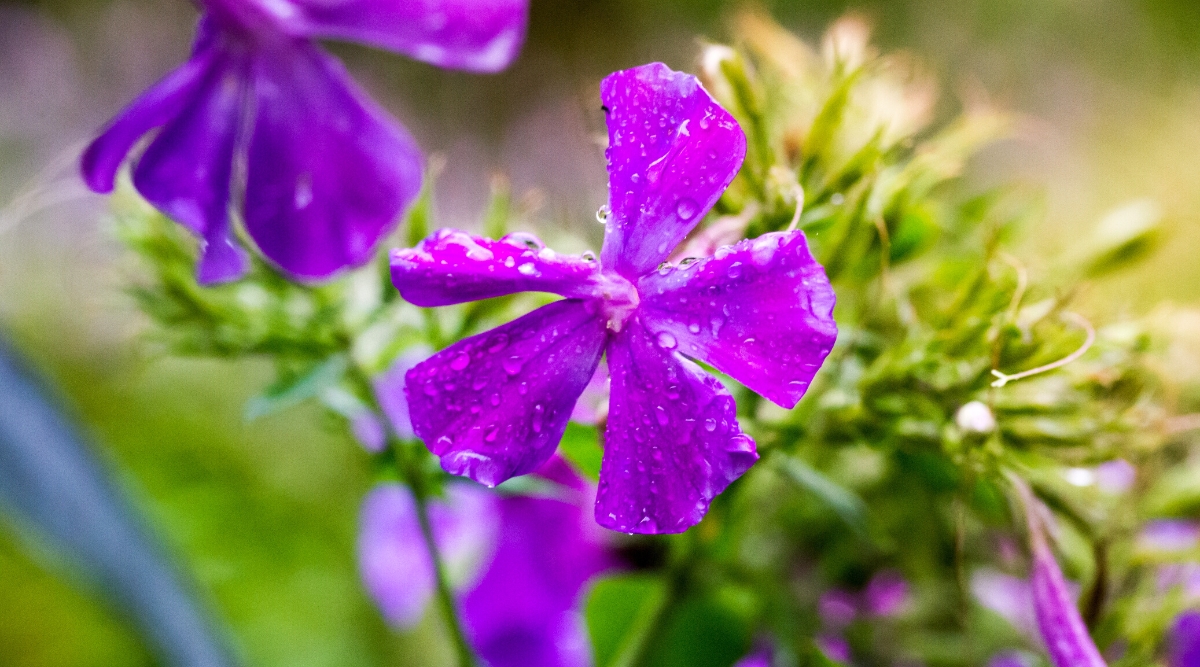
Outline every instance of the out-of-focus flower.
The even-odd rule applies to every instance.
[[[558,497],[498,496],[466,484],[449,485],[445,500],[431,502],[430,511],[435,538],[455,577],[466,633],[477,652],[490,667],[584,667],[590,663],[590,651],[578,606],[584,586],[595,575],[614,566],[615,561],[585,511],[592,494],[587,484],[570,470],[562,460],[555,457],[537,473],[561,485]],[[367,589],[390,621],[405,628],[418,621],[435,587],[434,576],[410,491],[398,485],[384,485],[373,491],[364,505],[359,546],[361,572]]]
[[[767,645],[758,648],[737,662],[733,667],[771,667],[774,654],[774,650],[772,646]]]
[[[705,215],[737,173],[745,155],[745,137],[734,119],[693,78],[656,63],[610,75],[600,86],[611,140],[606,154],[611,185],[602,257],[558,255],[527,234],[495,241],[452,230],[439,231],[415,248],[392,252],[392,280],[407,301],[429,308],[525,291],[551,292],[566,297],[505,325],[452,345],[409,372],[407,387],[415,429],[448,470],[491,486],[534,469],[554,453],[578,398],[606,352],[611,376],[611,394],[596,512],[600,525],[629,533],[681,532],[701,520],[713,499],[757,460],[754,441],[739,430],[733,398],[721,383],[683,355],[703,360],[778,404],[791,408],[798,402],[835,341],[834,295],[822,267],[813,259],[802,232],[774,233],[719,250],[710,258],[676,266],[660,264]]]
[[[890,616],[902,611],[909,601],[909,587],[907,581],[896,571],[886,570],[876,574],[870,581],[864,593],[864,600],[866,611],[870,614],[878,616]]]
[[[1200,526],[1191,521],[1172,519],[1160,519],[1147,522],[1143,527],[1138,536],[1136,542],[1139,549],[1155,552],[1178,552],[1191,550],[1200,545]]]
[[[426,345],[417,345],[406,350],[395,358],[388,369],[372,380],[372,388],[377,402],[382,413],[382,417],[364,404],[355,405],[350,421],[351,430],[356,440],[367,450],[374,453],[382,452],[387,446],[389,426],[392,433],[401,440],[414,438],[407,401],[404,395],[404,375],[418,363],[429,357],[433,350]]]
[[[201,0],[203,14],[191,58],[126,108],[86,150],[81,164],[87,185],[97,192],[112,191],[119,166],[141,137],[161,127],[133,167],[133,185],[153,205],[189,229],[203,241],[198,279],[206,283],[235,279],[247,269],[246,255],[236,240],[230,217],[231,204],[240,209],[246,230],[265,256],[286,272],[300,279],[324,279],[344,268],[364,263],[420,189],[423,157],[408,133],[351,81],[341,64],[316,46],[314,39],[329,38],[357,41],[404,53],[439,66],[489,72],[503,68],[515,55],[524,35],[528,0],[405,2],[376,0]]]
[[[981,605],[1003,617],[1011,625],[1029,637],[1038,637],[1038,630],[1030,584],[1027,580],[988,569],[979,569],[972,574],[970,585],[973,594]]]
[[[1200,611],[1190,610],[1179,615],[1174,622],[1170,636],[1170,667],[1195,667],[1200,666]]]
[[[1047,540],[1046,529],[1039,511],[1041,505],[1024,482],[1019,482],[1018,486],[1025,504],[1032,560],[1031,587],[1034,607],[1039,629],[1052,662],[1057,667],[1107,667],[1087,629]]]
[[[843,637],[833,634],[822,634],[814,639],[817,647],[830,659],[840,662],[850,662],[852,655],[850,645]]]
[[[1011,651],[1007,651],[996,655],[988,662],[988,667],[1033,667],[1034,662],[1027,655],[1020,653]]]
[[[818,610],[823,622],[832,627],[843,627],[853,621],[857,614],[857,598],[852,594],[843,590],[831,590],[823,594],[818,601]]]
[[[1185,563],[1170,563],[1160,566],[1157,572],[1157,585],[1159,590],[1164,593],[1176,587],[1181,587],[1185,600],[1189,603],[1200,602],[1200,563],[1192,562]]]
[[[1116,459],[1096,466],[1095,471],[1097,488],[1106,493],[1115,494],[1125,493],[1135,484],[1137,476],[1137,469],[1125,459]]]

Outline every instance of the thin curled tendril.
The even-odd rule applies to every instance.
[[[991,373],[998,379],[991,383],[991,387],[998,388],[1003,387],[1009,382],[1025,378],[1062,367],[1074,361],[1087,352],[1096,340],[1096,331],[1089,321],[1077,314],[1072,312],[1063,313],[1063,317],[1072,321],[1085,330],[1087,337],[1083,344],[1075,351],[1063,358],[1051,363],[1011,375],[1003,373],[997,369],[992,369]]]

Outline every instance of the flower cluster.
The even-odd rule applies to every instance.
[[[392,252],[392,281],[406,300],[421,306],[441,306],[526,291],[548,292],[566,297],[496,329],[456,343],[415,367],[406,376],[413,427],[449,471],[492,486],[535,469],[553,454],[578,399],[604,355],[612,378],[596,517],[602,526],[625,532],[664,533],[683,531],[703,518],[711,500],[758,459],[753,440],[739,429],[733,398],[720,381],[705,373],[692,359],[708,363],[776,403],[791,409],[805,392],[835,340],[834,295],[822,269],[809,252],[803,232],[772,233],[719,250],[712,256],[665,265],[668,255],[701,220],[735,176],[745,156],[745,136],[738,125],[691,76],[654,64],[612,74],[600,86],[609,132],[609,198],[605,239],[600,257],[559,255],[526,234],[491,240],[452,230],[441,230],[414,248]]]
[[[203,284],[236,279],[247,270],[247,258],[237,241],[229,209],[236,204],[248,233],[265,256],[286,273],[301,280],[324,279],[342,269],[364,263],[420,189],[423,166],[421,152],[406,131],[351,81],[342,66],[312,41],[323,38],[351,40],[390,49],[439,66],[486,72],[501,70],[513,59],[525,33],[526,0],[444,0],[435,4],[383,0],[201,0],[203,13],[191,57],[122,112],[83,154],[83,171],[87,184],[98,193],[112,191],[118,169],[140,138],[155,128],[162,128],[137,159],[132,176],[139,194],[203,240],[198,275]]]

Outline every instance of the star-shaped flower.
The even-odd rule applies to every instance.
[[[324,279],[342,269],[365,262],[421,188],[422,155],[410,135],[351,81],[341,64],[313,42],[322,38],[351,40],[390,49],[442,67],[491,72],[504,68],[514,57],[524,37],[528,0],[199,0],[204,12],[191,58],[136,100],[89,147],[81,160],[85,181],[96,192],[111,192],[119,166],[141,137],[161,126],[133,169],[133,184],[148,201],[203,239],[199,278],[205,284],[238,278],[247,268],[246,254],[236,241],[230,218],[231,203],[240,210],[246,230],[264,255],[284,271],[300,279]]]
[[[529,235],[513,235],[497,241],[445,229],[412,248],[392,252],[392,279],[403,297],[418,306],[440,306],[525,291],[550,292],[566,297],[495,329],[454,344],[409,371],[406,382],[413,427],[448,470],[491,486],[535,469],[554,453],[576,402],[604,354],[611,373],[611,392],[596,510],[597,522],[614,530],[647,533],[680,532],[700,521],[713,498],[758,460],[754,441],[739,430],[734,400],[727,389],[692,360],[704,361],[783,407],[794,407],[835,342],[834,295],[822,267],[812,258],[802,232],[772,233],[720,249],[710,258],[659,266],[716,202],[737,173],[745,154],[745,136],[734,119],[690,76],[653,64],[611,74],[600,87],[608,125],[609,214],[601,257],[558,255]]]

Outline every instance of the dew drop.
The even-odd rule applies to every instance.
[[[515,262],[514,257],[510,256],[505,259],[503,263],[505,267],[509,268],[513,268],[515,266]]]
[[[677,346],[677,342],[674,336],[671,333],[663,331],[657,335],[657,342],[660,347],[666,350],[672,350]]]
[[[582,253],[581,257],[584,261],[591,262],[595,262],[597,258],[593,251],[588,250]]]
[[[500,397],[498,393],[493,393],[490,399],[491,406],[499,406],[501,401]]]
[[[490,353],[497,353],[503,350],[508,344],[508,337],[505,333],[500,333],[493,338],[489,343],[487,350]]]
[[[502,366],[506,373],[510,375],[517,375],[522,370],[523,364],[523,360],[517,356],[511,356],[502,361]]]
[[[611,214],[611,209],[606,203],[598,208],[595,216],[597,221],[602,224],[606,223]],[[634,182],[636,182],[635,178]]]
[[[680,219],[685,221],[690,220],[696,215],[698,208],[696,202],[688,198],[682,198],[677,204],[676,211]]]
[[[669,422],[669,417],[664,407],[658,405],[655,411],[655,416],[660,426],[666,426]]]
[[[711,432],[715,432],[717,424],[715,420],[711,418],[707,418],[704,423],[704,427],[706,431]]]
[[[494,442],[498,436],[499,428],[497,425],[493,424],[487,430],[484,437],[485,441],[490,442]]]
[[[462,352],[455,357],[449,364],[452,369],[456,371],[463,371],[470,363],[470,358],[468,354],[464,352]]]
[[[694,322],[688,325],[688,329],[690,333],[697,334],[700,332],[700,325]]]
[[[428,396],[432,397],[438,395],[439,391],[435,384],[431,382],[425,383],[424,393]]]
[[[537,268],[531,263],[525,263],[518,267],[518,272],[526,276],[533,276],[538,273]]]

